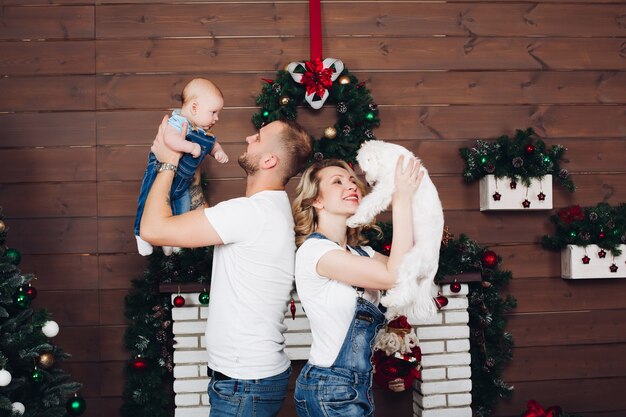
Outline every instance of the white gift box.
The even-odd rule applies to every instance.
[[[610,251],[601,249],[596,245],[581,246],[569,245],[561,251],[561,277],[565,279],[615,278],[626,278],[626,245],[621,244],[619,247],[622,251],[621,255],[614,258]],[[614,265],[615,273],[610,269]]]
[[[516,181],[514,189],[511,185],[513,181],[508,177],[503,177],[498,179],[493,175],[487,175],[481,179],[479,184],[480,194],[480,211],[495,210],[547,210],[552,209],[553,205],[552,180],[552,175],[546,175],[542,178],[532,178],[529,188],[520,180]]]

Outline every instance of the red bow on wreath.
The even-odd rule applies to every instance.
[[[327,58],[323,60],[316,58],[310,61],[302,62],[292,62],[287,66],[287,70],[295,81],[305,86],[306,90],[305,98],[312,108],[317,109],[321,108],[329,95],[328,89],[330,89],[334,80],[338,78],[339,74],[343,71],[344,67],[343,62],[337,59]]]
[[[529,400],[527,404],[527,411],[521,417],[559,417],[562,412],[561,408],[558,406],[554,406],[550,407],[545,411],[542,406],[535,400]]]

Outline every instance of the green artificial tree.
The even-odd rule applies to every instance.
[[[159,285],[165,283],[175,283],[198,282],[209,288],[211,272],[213,247],[206,247],[195,249],[185,249],[166,257],[158,247],[148,259],[148,266],[141,279],[132,280],[133,287],[125,299],[126,308],[125,314],[129,324],[125,336],[125,346],[130,355],[125,374],[125,383],[121,413],[122,417],[167,417],[171,415],[173,370],[172,349],[173,344],[171,328],[173,307],[169,294],[159,292]],[[204,304],[208,303],[208,294],[204,290],[200,296],[200,302]]]
[[[32,275],[23,275],[17,267],[22,257],[17,249],[6,247],[6,242],[8,230],[0,207],[0,412],[0,416],[48,417],[77,416],[83,413],[86,407],[86,402],[75,394],[82,387],[79,383],[70,381],[70,376],[58,365],[70,356],[52,342],[51,338],[58,332],[58,325],[52,320],[50,313],[43,309],[33,310],[30,304],[37,294],[35,287],[31,285]]]

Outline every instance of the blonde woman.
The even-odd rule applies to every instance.
[[[411,200],[421,181],[420,166],[416,159],[408,162],[406,169],[402,169],[403,158],[399,159],[395,174],[395,191],[392,202],[393,235],[392,248],[389,258],[374,251],[361,234],[362,228],[350,229],[346,227],[346,219],[354,214],[365,192],[365,187],[348,164],[340,160],[326,160],[314,163],[302,175],[292,207],[294,215],[297,246],[295,276],[298,293],[311,325],[312,339],[310,358],[297,379],[295,394],[296,409],[300,417],[345,416],[373,416],[374,410],[371,392],[372,370],[371,358],[373,341],[384,320],[384,315],[377,307],[381,290],[392,288],[395,282],[396,272],[402,257],[413,245]]]

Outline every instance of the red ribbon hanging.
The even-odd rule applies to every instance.
[[[556,406],[549,407],[547,410],[544,410],[542,406],[538,402],[534,400],[529,400],[527,404],[527,411],[521,417],[558,417],[561,415],[562,411],[560,407]]]
[[[322,40],[321,17],[321,7],[320,0],[309,0],[310,35],[310,57],[311,61],[322,59]]]

